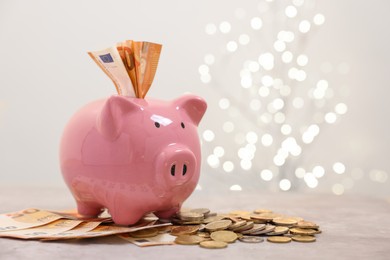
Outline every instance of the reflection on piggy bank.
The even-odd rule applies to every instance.
[[[207,105],[202,98],[191,95],[186,95],[170,102],[153,99],[143,99],[121,96],[112,96],[108,99],[93,102],[84,107],[73,116],[64,131],[61,142],[60,153],[60,162],[62,174],[76,201],[79,213],[86,216],[95,216],[101,213],[102,209],[107,208],[116,224],[127,225],[136,223],[145,213],[154,212],[158,217],[167,218],[178,212],[183,202],[188,198],[195,188],[199,179],[201,158],[200,144],[197,131],[197,127],[205,112]]]

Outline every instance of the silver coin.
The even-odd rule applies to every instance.
[[[242,236],[242,237],[238,239],[242,242],[249,243],[260,243],[264,241],[264,238],[255,236]]]
[[[263,230],[267,227],[266,226],[265,224],[254,224],[254,226],[250,229],[242,231],[240,232],[243,234],[252,234]]]
[[[257,232],[254,232],[250,234],[253,235],[257,235],[266,234],[271,232],[274,231],[275,227],[274,225],[267,224],[264,229]]]

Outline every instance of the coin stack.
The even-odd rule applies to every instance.
[[[175,243],[183,245],[199,245],[204,248],[214,249],[227,247],[229,243],[233,243],[237,240],[247,243],[259,243],[265,240],[274,243],[288,243],[292,241],[301,242],[315,242],[317,234],[322,233],[318,225],[312,222],[307,221],[300,217],[282,215],[265,209],[258,209],[251,212],[238,210],[225,214],[211,213],[209,209],[202,208],[196,209],[181,210],[172,220],[173,226],[168,227],[164,227],[164,231],[176,236]]]

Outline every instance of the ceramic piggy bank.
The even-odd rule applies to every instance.
[[[197,127],[205,112],[207,106],[204,100],[199,97],[191,95],[186,95],[170,102],[152,99],[143,99],[121,96],[112,96],[108,99],[93,102],[84,107],[75,114],[66,127],[62,137],[60,151],[60,162],[62,174],[76,201],[79,213],[86,216],[95,216],[101,213],[102,209],[107,208],[115,223],[123,225],[135,224],[146,213],[154,212],[158,217],[167,218],[178,212],[183,202],[188,198],[195,188],[199,179],[201,158],[200,144],[197,132]]]

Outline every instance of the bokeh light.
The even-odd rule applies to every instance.
[[[255,30],[260,30],[262,27],[263,23],[260,17],[254,17],[252,18],[250,23],[252,28]]]
[[[224,21],[220,23],[219,28],[221,32],[225,34],[230,32],[231,28],[231,24],[229,22],[225,21]]]
[[[383,183],[388,181],[388,174],[380,170],[370,171],[367,176],[359,167],[347,171],[345,164],[338,159],[330,166],[320,159],[314,158],[317,138],[324,133],[330,134],[328,128],[339,121],[348,111],[348,105],[339,98],[339,85],[330,73],[348,74],[350,69],[349,64],[343,61],[335,66],[328,60],[316,64],[317,60],[311,60],[304,48],[311,35],[325,22],[325,15],[315,12],[308,0],[293,0],[288,2],[279,2],[278,7],[283,12],[275,12],[276,5],[274,1],[262,1],[257,4],[257,14],[243,8],[235,8],[233,20],[207,23],[205,32],[222,41],[220,51],[210,52],[204,56],[203,63],[198,68],[200,78],[206,88],[214,88],[220,96],[217,103],[219,114],[214,118],[221,126],[217,129],[205,129],[202,133],[202,149],[208,150],[206,165],[229,176],[237,176],[237,180],[240,173],[245,173],[236,184],[230,184],[229,189],[233,191],[242,191],[253,173],[257,173],[257,179],[272,189],[287,191],[299,189],[326,189],[331,193],[340,195],[355,187],[357,181],[369,178],[372,183]],[[326,187],[321,184],[333,178],[338,181]]]

